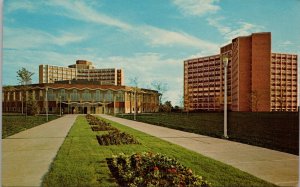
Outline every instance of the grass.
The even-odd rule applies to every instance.
[[[2,139],[22,131],[29,129],[47,122],[46,120],[46,116],[27,116],[27,117],[20,115],[13,115],[9,114],[11,115],[3,115],[2,118]],[[58,116],[49,115],[49,121],[53,120],[58,118]]]
[[[299,149],[299,135],[298,114],[294,112],[261,112],[257,113],[251,112],[229,112],[228,117],[228,131],[229,139],[235,141],[263,147],[286,152],[298,155]],[[185,113],[155,113],[151,114],[141,114],[137,115],[137,120],[143,122],[185,131],[220,138],[223,136],[223,113],[189,113],[188,115]],[[120,115],[117,117],[121,117],[133,120],[133,115]]]
[[[70,131],[59,151],[50,168],[48,173],[44,177],[42,186],[117,186],[116,180],[111,175],[105,159],[121,153],[130,154],[138,152],[150,151],[154,153],[161,153],[176,159],[182,164],[192,169],[195,174],[202,176],[214,186],[275,186],[244,172],[222,163],[203,156],[179,146],[170,143],[130,128],[114,122],[110,122],[112,126],[113,126],[124,132],[134,135],[141,144],[135,145],[124,145],[100,146],[97,141],[96,136],[99,132],[93,132],[87,122],[84,116],[79,116]]]

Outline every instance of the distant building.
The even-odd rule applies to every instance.
[[[229,110],[236,111],[297,111],[297,54],[291,54],[271,53],[271,32],[264,33],[254,33],[249,36],[243,36],[233,39],[231,43],[220,48],[220,54],[204,57],[189,59],[184,61],[184,104],[185,110],[202,110],[217,111],[223,109],[224,83],[224,69],[223,58],[228,57],[227,85],[228,87],[228,104]]]
[[[76,63],[67,67],[62,67],[50,65],[40,65],[39,68],[39,83],[53,83],[57,81],[70,80],[80,80],[99,81],[100,84],[105,85],[124,85],[124,77],[123,70],[121,69],[112,68],[102,69],[95,69],[95,68],[91,62],[84,60],[77,60]]]
[[[59,114],[61,109],[64,114],[98,114],[103,113],[107,114],[126,113],[133,113],[136,109],[138,113],[151,112],[158,112],[159,106],[159,94],[157,91],[153,90],[138,88],[136,91],[137,95],[136,99],[137,103],[135,109],[135,88],[126,86],[108,85],[99,85],[98,82],[88,81],[84,82],[74,80],[67,83],[47,83],[27,85],[27,89],[24,90],[24,86],[11,86],[3,87],[2,102],[3,112],[9,112],[20,113],[26,110],[26,103],[30,95],[37,101],[39,108],[39,113],[46,113],[46,109],[48,109],[48,113],[53,114]]]

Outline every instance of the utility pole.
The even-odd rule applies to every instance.
[[[227,131],[227,73],[228,61],[228,57],[224,57],[223,59],[224,65],[224,138],[228,138]]]

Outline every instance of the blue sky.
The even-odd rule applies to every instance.
[[[283,52],[300,54],[300,0],[253,0],[249,1],[241,0],[147,0],[82,0],[78,1],[60,0],[5,0],[3,6],[3,85],[17,85],[16,71],[22,67],[34,72],[33,83],[38,83],[38,64],[51,64],[59,66],[67,66],[74,63],[78,59],[92,61],[97,68],[107,68],[111,67],[122,68],[125,74],[125,84],[130,86],[130,79],[138,76],[139,87],[150,88],[151,81],[160,81],[168,84],[169,88],[165,95],[165,100],[171,100],[173,104],[178,104],[183,91],[183,60],[194,57],[217,54],[220,46],[228,43],[237,36],[248,35],[254,32],[272,32],[272,52]]]

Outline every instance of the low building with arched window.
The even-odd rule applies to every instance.
[[[158,112],[159,108],[159,98],[160,94],[154,90],[139,88],[125,86],[109,85],[100,85],[95,82],[86,82],[84,83],[76,81],[64,81],[66,82],[52,83],[34,84],[23,86],[7,86],[3,87],[2,102],[3,112],[25,113],[26,107],[26,103],[31,98],[37,102],[39,113],[43,114],[47,112],[51,114],[58,114],[61,112],[64,114],[99,114],[103,113],[107,114],[128,113],[133,113],[136,109],[138,113],[153,112]]]

